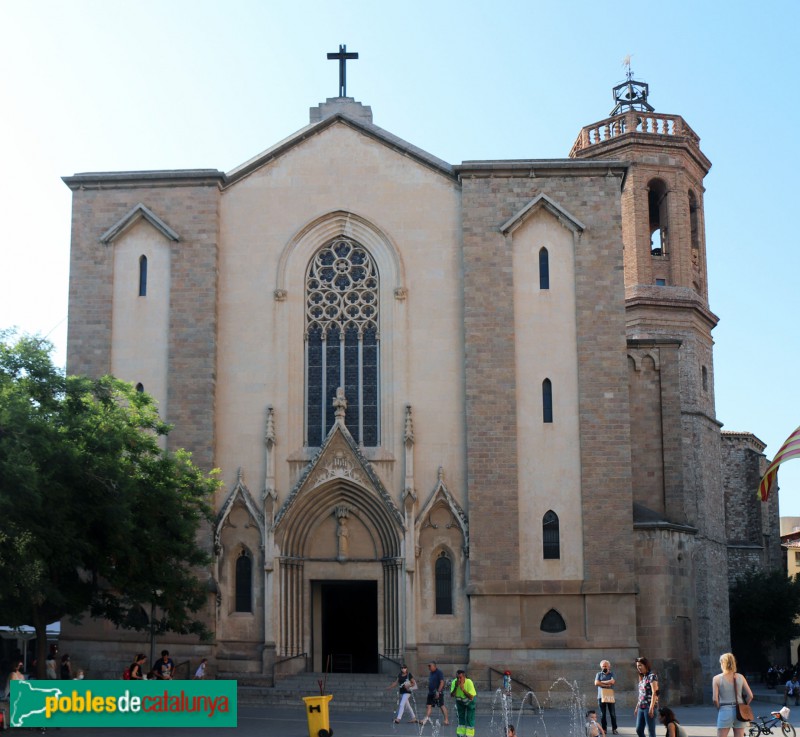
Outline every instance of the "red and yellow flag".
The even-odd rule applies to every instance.
[[[787,439],[776,454],[767,469],[759,485],[757,495],[763,502],[767,501],[777,478],[778,467],[784,462],[796,457],[800,457],[800,427],[798,427]]]

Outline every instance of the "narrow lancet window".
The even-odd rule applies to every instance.
[[[139,289],[138,296],[146,296],[147,292],[147,274],[148,260],[145,255],[141,255],[139,261]]]
[[[542,247],[539,252],[539,271],[540,289],[545,290],[549,289],[549,254],[547,248]]]
[[[549,379],[545,379],[542,383],[542,397],[543,419],[543,423],[553,423],[553,406],[552,383]]]
[[[376,447],[380,441],[379,412],[380,401],[379,390],[379,279],[375,262],[365,248],[348,238],[339,237],[320,249],[311,260],[306,277],[305,371],[306,375],[306,446],[320,446],[335,421],[331,403],[338,387],[343,387],[347,403],[345,424],[357,442],[366,447]]]

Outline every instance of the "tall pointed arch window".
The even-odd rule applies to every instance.
[[[452,577],[452,562],[446,552],[442,551],[436,560],[435,567],[435,614],[440,615],[453,614]]]
[[[345,424],[357,442],[366,447],[374,447],[380,443],[379,410],[379,278],[375,261],[363,246],[346,237],[338,237],[317,251],[309,265],[306,276],[305,364],[306,368],[306,446],[320,446],[333,424],[334,418],[332,403],[338,387],[343,387],[347,401]]]
[[[252,560],[247,551],[243,548],[240,553],[235,565],[235,612],[252,612]]]

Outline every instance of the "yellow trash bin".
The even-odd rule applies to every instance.
[[[329,702],[334,697],[330,694],[321,696],[303,697],[306,707],[308,725],[309,737],[331,737],[334,731],[330,728],[329,713]]]

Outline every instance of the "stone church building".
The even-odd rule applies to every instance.
[[[175,655],[209,655],[220,671],[277,678],[299,670],[378,672],[404,659],[420,672],[431,658],[449,670],[466,665],[478,684],[487,684],[489,668],[510,669],[522,682],[544,689],[559,675],[590,682],[601,657],[616,663],[620,681],[632,686],[634,657],[649,657],[674,703],[699,700],[728,644],[729,549],[738,561],[764,565],[777,544],[777,501],[753,507],[753,525],[729,535],[730,500],[764,462],[762,443],[748,433],[725,435],[715,414],[712,330],[718,319],[709,307],[703,181],[710,167],[697,135],[680,115],[653,112],[645,86],[628,77],[610,117],[581,129],[568,158],[445,162],[373,124],[372,109],[342,95],[311,109],[309,125],[229,172],[199,170],[81,173],[63,179],[73,192],[68,371],[92,375],[110,372],[149,391],[174,429],[167,443],[191,450],[198,465],[223,469],[208,546],[214,554],[206,616],[216,638],[210,645],[159,636]],[[114,673],[141,646],[143,636],[87,620],[82,626],[63,625],[70,652]]]

